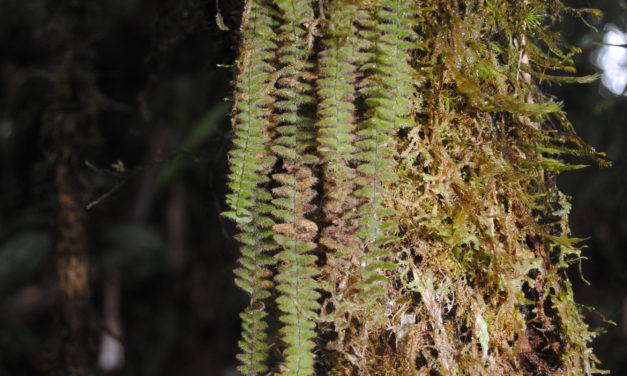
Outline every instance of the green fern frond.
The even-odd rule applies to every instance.
[[[355,22],[359,16],[358,6],[336,0],[328,4],[325,14],[326,21],[322,29],[324,36],[321,42],[322,48],[318,55],[318,68],[317,91],[318,97],[317,120],[319,150],[321,157],[324,196],[322,205],[327,225],[322,229],[319,243],[328,249],[327,264],[324,269],[324,289],[330,293],[330,298],[324,303],[333,310],[323,309],[324,319],[333,322],[340,342],[344,336],[343,332],[349,325],[345,315],[355,307],[347,291],[353,287],[346,283],[337,282],[343,279],[351,268],[351,260],[359,251],[360,239],[354,234],[355,224],[355,214],[358,201],[354,194],[356,172],[354,168],[356,149],[354,145],[356,132],[355,105],[355,89],[360,46]]]
[[[355,84],[357,73],[356,63],[358,51],[354,44],[356,29],[353,22],[357,14],[357,6],[336,0],[328,4],[327,21],[323,30],[325,36],[322,42],[322,51],[318,54],[319,67],[317,83],[317,92],[319,100],[317,112],[318,141],[320,145],[319,149],[322,160],[326,196],[324,207],[327,220],[332,221],[347,210],[344,206],[346,201],[352,196],[354,173],[352,165],[355,149],[354,142],[356,125],[354,100],[355,94]]]
[[[393,268],[386,245],[393,237],[395,231],[394,210],[385,205],[384,200],[389,200],[390,187],[399,180],[396,171],[396,135],[399,130],[413,125],[413,108],[415,99],[414,72],[410,64],[412,50],[415,48],[415,36],[412,18],[415,13],[412,1],[379,1],[374,11],[375,29],[366,35],[373,40],[372,60],[360,67],[367,72],[362,90],[367,108],[364,121],[360,123],[357,158],[361,162],[357,169],[359,176],[355,181],[359,187],[354,194],[363,200],[359,210],[359,225],[358,236],[363,240],[367,248],[361,261],[363,281],[362,287],[366,296],[379,296],[385,293],[385,270]]]
[[[274,207],[273,214],[278,222],[273,228],[275,241],[283,248],[277,255],[279,262],[278,274],[275,278],[280,295],[277,299],[278,308],[282,313],[279,320],[284,324],[280,330],[282,340],[285,344],[284,361],[280,368],[282,375],[314,375],[314,350],[315,327],[318,320],[319,299],[318,284],[313,277],[319,273],[315,267],[316,256],[309,253],[317,247],[313,240],[317,236],[318,226],[307,217],[315,208],[310,202],[317,195],[313,187],[317,180],[312,169],[319,161],[312,152],[316,145],[315,133],[312,119],[306,115],[313,103],[311,84],[307,80],[307,73],[311,71],[311,64],[307,62],[312,34],[308,28],[314,26],[313,10],[308,0],[279,0],[275,3],[282,17],[279,29],[279,37],[282,43],[278,51],[278,58],[281,74],[277,81],[275,110],[277,124],[273,150],[282,162],[283,172],[274,174],[273,178],[277,185],[273,192],[275,197],[272,201]]]
[[[243,36],[241,58],[238,65],[240,69],[236,81],[235,103],[233,112],[234,146],[229,154],[230,170],[228,185],[232,193],[227,195],[227,203],[231,210],[222,214],[237,223],[240,233],[235,237],[241,244],[241,255],[238,261],[239,267],[234,271],[236,284],[250,295],[250,305],[241,313],[242,323],[242,338],[239,344],[241,351],[237,356],[241,364],[237,369],[244,375],[256,375],[267,371],[266,360],[268,356],[266,312],[262,301],[270,296],[269,290],[272,286],[271,273],[268,267],[275,262],[267,253],[278,247],[272,238],[272,230],[273,222],[270,217],[271,208],[269,204],[272,196],[261,186],[270,180],[267,175],[274,163],[275,159],[268,150],[271,106],[274,98],[265,95],[274,69],[269,62],[273,59],[276,48],[271,5],[265,0],[252,0],[248,22],[242,30]]]
[[[270,7],[263,0],[252,1],[249,21],[242,45],[241,59],[238,63],[240,71],[237,78],[233,122],[234,136],[234,146],[229,154],[230,170],[228,186],[233,193],[227,195],[227,203],[232,210],[222,214],[238,223],[246,223],[252,221],[253,214],[251,210],[257,195],[255,188],[269,180],[266,175],[276,160],[267,151],[270,106],[274,98],[264,95],[274,69],[269,62],[274,58],[276,48]]]

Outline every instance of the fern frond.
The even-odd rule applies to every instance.
[[[270,216],[271,208],[269,204],[272,196],[261,186],[270,180],[267,175],[275,160],[268,149],[271,106],[274,99],[266,94],[274,69],[269,62],[273,59],[276,48],[271,5],[266,0],[252,0],[250,6],[249,21],[243,29],[243,40],[238,65],[240,69],[236,81],[235,103],[233,112],[234,145],[229,155],[230,169],[228,185],[232,192],[227,195],[227,203],[231,210],[222,214],[237,223],[240,232],[236,237],[241,244],[241,255],[238,260],[239,266],[234,272],[236,284],[250,295],[250,305],[241,313],[242,323],[242,338],[239,344],[241,351],[237,356],[241,364],[237,369],[244,375],[256,375],[267,371],[266,360],[268,355],[266,314],[263,301],[270,296],[269,290],[272,286],[269,267],[275,261],[266,253],[277,248],[272,238],[272,227],[274,223]]]
[[[367,59],[371,44],[359,32],[363,20],[368,21],[368,12],[361,6],[338,0],[333,0],[325,8],[325,20],[322,30],[321,50],[318,55],[318,77],[317,81],[318,107],[318,138],[323,180],[323,192],[322,205],[326,227],[322,229],[319,243],[326,248],[326,264],[323,269],[322,287],[330,295],[324,300],[321,315],[323,321],[332,323],[337,337],[328,347],[353,349],[350,356],[338,355],[348,359],[358,359],[361,366],[366,362],[363,356],[353,356],[367,346],[364,340],[357,345],[355,338],[364,339],[348,329],[366,308],[359,296],[359,279],[353,276],[359,275],[359,265],[354,261],[360,258],[362,239],[354,233],[358,227],[357,207],[361,201],[355,196],[357,172],[355,168],[357,164],[355,143],[357,130],[356,107],[356,86],[360,73],[357,68],[359,62]]]
[[[246,223],[252,221],[253,215],[251,211],[257,194],[255,188],[269,180],[266,175],[276,160],[267,150],[270,106],[274,101],[272,97],[265,95],[272,74],[275,70],[269,62],[273,59],[276,48],[271,15],[272,10],[264,0],[252,1],[248,29],[244,35],[238,65],[240,69],[236,82],[235,103],[233,111],[234,146],[229,154],[230,170],[228,186],[233,193],[227,195],[227,203],[232,210],[222,214],[238,223]]]
[[[361,260],[363,281],[362,288],[365,296],[380,296],[385,294],[385,270],[394,268],[385,244],[392,240],[395,231],[394,210],[385,205],[384,200],[389,199],[390,188],[397,180],[395,155],[397,155],[395,137],[399,129],[411,126],[414,122],[412,118],[413,104],[416,90],[413,84],[413,69],[410,62],[415,37],[412,18],[415,12],[412,1],[402,0],[387,0],[379,2],[373,12],[376,23],[375,30],[367,32],[367,37],[373,40],[372,60],[360,68],[368,72],[362,92],[365,96],[366,112],[358,133],[359,140],[356,144],[359,150],[355,157],[361,162],[357,169],[359,176],[356,180],[359,189],[355,191],[355,195],[363,200],[359,210],[359,225],[358,236],[363,239],[366,249]]]
[[[352,196],[355,173],[353,166],[355,149],[354,145],[355,131],[355,107],[354,103],[355,91],[357,49],[353,42],[356,31],[353,23],[357,12],[357,6],[336,0],[330,4],[327,16],[328,20],[323,31],[325,36],[322,42],[323,49],[318,56],[319,65],[318,69],[317,92],[319,100],[317,112],[318,139],[324,178],[324,190],[327,195],[324,200],[324,209],[327,221],[332,223],[331,227],[339,227],[340,216],[355,206],[355,200]],[[333,239],[323,235],[322,241],[329,248],[335,250],[342,246],[334,245],[341,241],[341,235],[337,234],[337,238]]]
[[[274,239],[283,249],[276,255],[280,263],[275,281],[280,295],[277,299],[278,308],[282,313],[279,320],[284,324],[280,330],[282,339],[285,344],[284,361],[280,368],[283,375],[313,375],[315,326],[318,319],[318,284],[313,277],[318,273],[315,267],[316,256],[309,253],[317,247],[313,240],[317,236],[318,226],[307,217],[315,208],[310,202],[317,195],[313,187],[317,180],[312,169],[319,161],[312,153],[316,143],[313,121],[307,114],[313,104],[312,91],[307,75],[311,70],[311,64],[307,62],[310,49],[312,34],[308,28],[314,25],[313,12],[310,1],[304,0],[277,0],[275,3],[282,17],[279,29],[279,37],[282,43],[278,51],[278,58],[281,74],[277,81],[275,110],[277,123],[273,151],[281,159],[283,172],[272,175],[277,186],[273,191],[275,197],[272,201],[274,207],[273,214],[278,222],[273,228],[275,234]]]

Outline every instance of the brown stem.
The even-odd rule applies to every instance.
[[[76,178],[69,171],[68,166],[61,160],[55,164],[55,177],[57,208],[56,237],[56,266],[60,297],[61,349],[60,366],[64,375],[73,376],[82,376],[91,375],[91,359],[89,349],[89,299],[90,295],[88,279],[88,262],[85,247],[85,233],[83,208],[77,197],[77,188]]]

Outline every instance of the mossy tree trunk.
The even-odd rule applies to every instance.
[[[239,225],[242,255],[236,281],[250,296],[250,305],[244,312],[239,371],[247,375],[265,374],[268,370],[287,375],[336,374],[380,375],[594,374],[598,362],[588,346],[594,335],[583,321],[564,270],[580,260],[579,240],[569,237],[569,199],[556,188],[555,175],[584,166],[564,162],[564,156],[586,157],[606,166],[602,153],[597,153],[576,136],[559,103],[540,89],[540,82],[569,83],[590,81],[592,77],[571,77],[574,48],[558,38],[552,27],[565,13],[581,17],[595,11],[570,9],[558,1],[508,1],[400,0],[360,1],[249,0],[244,7],[233,117],[235,135],[231,157],[229,211],[225,214]],[[267,313],[276,305],[282,314],[277,323]],[[278,326],[280,335],[268,331]]]
[[[55,372],[65,376],[86,376],[95,374],[95,354],[93,321],[90,298],[90,269],[86,235],[86,215],[81,195],[82,187],[80,173],[81,153],[94,144],[97,138],[94,133],[94,115],[103,103],[102,97],[95,88],[90,65],[92,41],[88,18],[94,4],[88,1],[69,1],[53,1],[48,3],[49,23],[45,26],[50,33],[55,51],[50,71],[51,90],[48,97],[49,103],[44,113],[41,140],[53,177],[54,202],[56,213],[54,231],[57,280],[60,298],[58,314],[59,326],[57,366]]]

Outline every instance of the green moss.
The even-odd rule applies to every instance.
[[[574,301],[565,268],[581,260],[580,239],[570,238],[568,197],[558,192],[554,174],[585,167],[565,161],[564,156],[587,158],[605,167],[604,157],[575,135],[558,101],[539,90],[540,81],[588,83],[593,77],[573,78],[572,56],[579,50],[559,39],[553,26],[565,12],[580,14],[556,1],[474,1],[429,0],[421,1],[332,1],[319,4],[278,2],[276,73],[264,95],[274,102],[265,150],[280,161],[262,172],[273,177],[272,190],[258,184],[261,200],[273,193],[274,238],[283,248],[275,256],[281,264],[270,271],[276,275],[280,323],[282,363],[267,366],[284,374],[334,374],[419,375],[433,373],[454,375],[587,374],[597,372],[598,361],[589,347],[594,333],[588,329]]]

